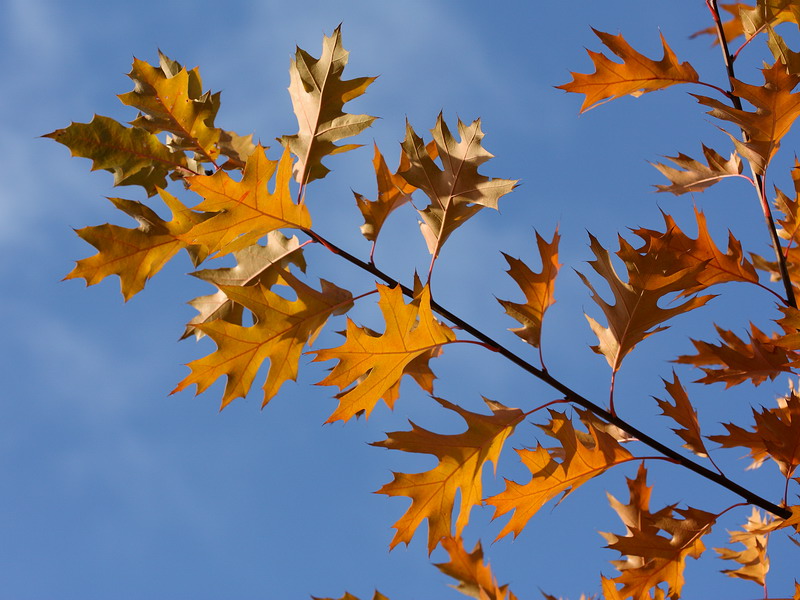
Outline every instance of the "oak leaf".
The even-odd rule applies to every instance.
[[[330,37],[323,37],[322,54],[318,60],[298,47],[295,56],[291,63],[289,91],[299,126],[298,134],[280,137],[280,142],[298,158],[294,171],[296,181],[302,185],[324,177],[330,170],[320,162],[325,156],[345,152],[361,146],[356,144],[336,145],[336,141],[356,135],[371,125],[375,118],[367,115],[354,115],[343,112],[343,104],[363,94],[376,77],[364,77],[348,80],[340,79],[350,54],[341,47],[341,26],[338,26]]]
[[[402,144],[402,149],[408,157],[410,166],[399,174],[411,185],[423,191],[431,201],[425,209],[418,211],[422,220],[420,227],[431,255],[436,259],[443,245],[454,230],[484,207],[497,209],[499,198],[513,190],[518,181],[487,177],[478,173],[478,167],[494,156],[482,147],[483,134],[479,119],[467,126],[458,119],[458,130],[460,141],[456,141],[440,113],[435,126],[431,131],[442,169],[436,164],[425,144],[407,122],[406,137]]]
[[[363,235],[368,241],[375,242],[389,214],[401,206],[411,201],[411,194],[416,188],[408,183],[399,173],[409,168],[410,164],[406,154],[401,151],[400,162],[396,173],[392,173],[386,163],[376,144],[374,144],[373,166],[376,174],[378,194],[376,200],[370,201],[361,194],[353,192],[358,207],[364,218],[365,222],[360,228]]]
[[[758,283],[758,275],[753,264],[743,256],[741,243],[728,231],[728,247],[724,253],[717,247],[708,230],[705,216],[700,210],[694,209],[698,230],[697,239],[693,239],[685,234],[678,226],[672,216],[662,212],[665,223],[664,232],[640,228],[632,232],[643,240],[643,245],[635,250],[640,254],[650,254],[664,257],[669,255],[669,262],[699,269],[695,276],[698,284],[686,288],[680,293],[683,296],[700,291],[712,285],[729,282]]]
[[[113,119],[96,114],[90,123],[73,123],[66,128],[56,130],[44,136],[52,139],[68,147],[72,155],[92,159],[92,170],[104,169],[114,174],[114,186],[127,185],[141,185],[150,197],[159,190],[167,187],[166,177],[171,171],[187,169],[186,157],[183,152],[174,150],[165,145],[153,134],[138,127],[126,127]]]
[[[733,79],[733,94],[755,106],[755,111],[739,110],[715,99],[698,95],[694,95],[698,102],[711,108],[708,114],[722,120],[734,123],[745,133],[746,139],[741,140],[733,134],[729,134],[739,153],[750,161],[752,167],[757,174],[764,174],[771,159],[778,149],[782,138],[787,134],[800,112],[799,94],[792,91],[800,80],[800,74],[788,73],[784,66],[779,60],[772,65],[762,69],[764,85],[752,85]]]
[[[767,553],[768,534],[762,531],[770,522],[763,518],[758,510],[754,507],[750,516],[741,531],[729,532],[731,544],[738,543],[744,545],[744,550],[735,550],[728,548],[714,548],[720,559],[734,561],[741,566],[734,569],[726,569],[721,571],[730,576],[755,582],[761,586],[765,586],[765,578],[769,569],[769,559]]]
[[[674,157],[666,157],[679,168],[677,168],[661,163],[650,163],[670,181],[671,185],[655,185],[659,192],[670,192],[677,195],[693,192],[700,192],[725,178],[739,176],[742,171],[742,160],[734,151],[727,161],[713,149],[702,145],[705,162],[699,161],[681,153]]]
[[[460,492],[460,504],[454,532],[459,537],[468,522],[472,507],[482,503],[482,475],[484,465],[490,461],[496,466],[504,443],[524,417],[524,412],[515,408],[508,408],[497,402],[485,400],[493,414],[487,415],[474,413],[440,398],[433,398],[444,407],[460,415],[467,424],[467,431],[454,435],[437,434],[422,428],[411,422],[412,430],[388,433],[387,439],[371,445],[416,453],[434,454],[440,462],[433,470],[417,474],[394,473],[394,479],[377,491],[390,496],[406,496],[413,500],[408,510],[393,526],[397,531],[390,545],[391,549],[401,542],[408,544],[423,520],[428,519],[428,549],[431,553],[442,539],[448,539],[452,532],[452,518],[456,494]]]
[[[748,41],[763,30],[769,30],[780,23],[789,22],[800,23],[800,8],[794,0],[757,0],[756,5],[737,2],[722,4],[721,7],[732,16],[722,24],[726,39],[729,43],[743,34]],[[706,34],[717,36],[717,31],[715,25],[695,33],[691,37]]]
[[[247,160],[241,181],[237,181],[221,170],[211,175],[199,175],[186,178],[189,188],[203,197],[203,201],[193,208],[218,214],[195,227],[182,236],[187,242],[206,245],[210,252],[221,256],[245,248],[272,231],[283,228],[305,229],[311,227],[311,219],[305,203],[295,204],[290,192],[291,169],[291,158],[287,150],[279,161],[273,161],[266,158],[264,147],[259,146]],[[275,173],[274,191],[270,192],[267,185]]]
[[[680,355],[674,362],[684,364],[692,364],[702,369],[705,375],[696,382],[708,384],[724,381],[726,388],[751,380],[752,384],[759,385],[767,379],[774,380],[779,374],[792,371],[792,366],[798,359],[798,352],[785,348],[777,336],[768,336],[751,323],[750,340],[746,342],[731,331],[715,326],[721,339],[720,345],[691,339],[697,351],[696,355]]]
[[[581,485],[615,465],[636,459],[610,435],[594,426],[591,420],[586,419],[587,433],[576,430],[568,417],[562,413],[550,410],[550,421],[541,427],[548,435],[558,440],[560,445],[554,448],[545,448],[539,443],[535,449],[516,449],[522,461],[531,473],[531,480],[523,485],[506,479],[506,489],[499,494],[487,499],[486,503],[495,507],[496,511],[493,519],[514,510],[511,518],[497,537],[497,540],[512,532],[517,537],[532,516],[549,501],[561,494],[559,502]]]
[[[156,67],[135,58],[129,76],[135,84],[134,90],[118,96],[122,103],[136,108],[143,112],[132,124],[155,134],[166,131],[176,135],[171,143],[171,147],[193,151],[205,161],[214,163],[219,154],[218,143],[222,132],[213,125],[219,106],[219,94],[203,93],[201,79],[197,68],[188,71],[159,52],[160,66]]]
[[[190,210],[176,198],[164,190],[158,189],[159,196],[171,211],[174,217],[169,221],[163,220],[151,209],[140,202],[118,198],[108,198],[115,206],[139,222],[139,228],[132,229],[110,224],[82,228],[75,231],[80,237],[91,244],[98,250],[97,254],[79,261],[65,279],[85,278],[87,286],[96,284],[109,275],[119,275],[121,291],[126,301],[143,289],[148,279],[154,275],[176,254],[183,248],[187,249],[195,264],[201,262],[207,254],[206,249],[199,246],[190,246],[180,236],[210,216]]]
[[[287,238],[278,230],[268,233],[268,242],[266,246],[255,244],[233,253],[237,263],[234,267],[198,270],[190,274],[215,285],[244,286],[259,283],[269,288],[277,282],[279,274],[291,264],[298,266],[305,273],[306,263],[297,237]],[[187,325],[181,340],[193,334],[199,339],[205,335],[196,325],[219,319],[241,325],[243,307],[232,300],[220,289],[213,294],[199,297],[188,302],[199,312]]]
[[[464,547],[463,540],[459,536],[455,537],[446,537],[442,539],[442,545],[449,555],[450,560],[446,563],[439,563],[435,565],[445,574],[459,581],[457,585],[452,586],[461,593],[477,600],[516,600],[516,596],[508,589],[508,585],[499,586],[488,564],[484,564],[482,547],[479,540],[473,551],[468,553]]]
[[[754,425],[751,431],[730,423],[723,424],[729,433],[709,436],[711,440],[720,444],[725,448],[740,447],[748,448],[753,462],[750,468],[759,467],[767,457],[776,462],[783,475],[788,478],[792,476],[800,463],[800,397],[792,391],[787,397],[778,399],[778,408],[768,409],[764,408],[760,411],[753,410]]]
[[[526,303],[522,304],[498,299],[499,303],[505,308],[507,314],[519,322],[523,326],[511,330],[528,343],[535,347],[540,347],[542,322],[545,311],[555,302],[553,295],[555,280],[560,266],[558,262],[558,246],[560,238],[557,230],[553,236],[552,241],[548,243],[536,232],[536,239],[542,264],[542,272],[536,273],[520,260],[503,253],[509,265],[508,273],[514,280],[525,295]]]
[[[668,393],[672,397],[674,405],[667,400],[656,399],[662,414],[674,420],[681,427],[672,430],[684,440],[684,446],[699,456],[704,457],[709,455],[702,438],[697,413],[678,377],[673,370],[673,381],[662,380]]]
[[[652,248],[646,248],[645,254],[636,250],[620,236],[620,250],[616,253],[623,261],[628,272],[628,283],[622,281],[616,273],[607,250],[590,234],[591,248],[597,259],[589,262],[593,269],[606,280],[614,296],[615,304],[609,304],[603,300],[585,275],[578,273],[583,282],[592,292],[592,299],[602,308],[609,325],[604,327],[591,317],[585,315],[600,343],[591,350],[605,356],[614,373],[619,369],[624,358],[638,343],[653,334],[667,328],[663,323],[673,317],[699,307],[708,302],[713,296],[694,296],[683,302],[663,309],[657,304],[667,294],[680,293],[698,286],[697,277],[703,266],[686,266],[679,256],[665,257]]]
[[[314,289],[300,281],[285,270],[278,278],[278,284],[291,286],[297,296],[296,300],[287,300],[261,284],[245,286],[220,285],[220,290],[229,298],[252,312],[256,322],[248,328],[222,319],[194,325],[217,344],[217,350],[205,357],[188,363],[191,372],[171,393],[180,391],[196,383],[196,394],[201,393],[223,375],[228,377],[221,405],[222,409],[236,398],[246,396],[259,369],[264,361],[269,359],[270,363],[264,387],[263,407],[274,397],[285,380],[296,380],[299,362],[304,346],[311,344],[330,316],[346,312],[352,305],[352,295],[347,291],[321,279],[321,292]]]
[[[606,101],[628,95],[636,97],[646,93],[681,83],[695,83],[699,81],[698,74],[688,62],[679,63],[677,58],[662,36],[663,58],[658,62],[646,57],[632,48],[622,35],[613,35],[592,29],[604,45],[622,60],[622,64],[610,60],[605,54],[586,50],[595,65],[595,72],[590,74],[572,73],[573,81],[557,87],[568,92],[585,94],[580,112],[584,112]]]
[[[376,590],[373,595],[372,600],[389,600],[388,598]],[[360,600],[355,596],[353,595],[346,592],[339,600]],[[324,598],[312,597],[313,600],[336,600],[331,598]]]
[[[611,505],[626,526],[626,535],[620,536],[610,533],[601,533],[609,543],[608,547],[628,558],[611,562],[622,573],[612,581],[623,586],[618,591],[619,597],[637,600],[650,600],[650,591],[664,583],[668,585],[667,595],[673,600],[680,598],[684,581],[683,573],[687,557],[698,558],[706,549],[701,537],[709,533],[717,515],[693,508],[677,509],[672,504],[652,514],[649,509],[650,489],[646,484],[646,469],[641,464],[636,478],[627,480],[631,498],[627,506],[608,494]],[[684,518],[675,518],[674,513]]]
[[[314,362],[335,359],[339,361],[325,378],[317,385],[337,385],[344,393],[339,396],[339,405],[326,422],[341,420],[346,421],[363,411],[368,416],[380,399],[396,398],[397,386],[413,361],[420,357],[427,363],[428,358],[437,355],[441,346],[455,341],[455,335],[449,327],[435,319],[430,307],[430,290],[426,285],[414,302],[405,305],[400,287],[391,288],[381,285],[376,285],[380,298],[378,302],[386,325],[384,333],[378,334],[366,328],[359,327],[348,318],[345,343],[338,347],[314,351]]]

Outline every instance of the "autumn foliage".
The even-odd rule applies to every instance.
[[[90,286],[116,274],[127,301],[183,249],[199,269],[192,274],[214,286],[214,292],[191,301],[198,314],[187,324],[183,338],[210,338],[216,349],[194,361],[174,391],[193,388],[198,394],[223,379],[222,408],[261,385],[264,406],[308,363],[322,362],[329,371],[318,384],[332,387],[337,403],[327,422],[367,418],[381,401],[390,407],[401,401],[401,382],[407,374],[434,402],[463,421],[463,432],[444,435],[412,423],[407,431],[390,432],[373,446],[433,456],[439,463],[427,472],[397,474],[377,491],[411,500],[395,524],[391,547],[425,535],[429,554],[441,545],[451,560],[436,566],[466,595],[484,600],[517,599],[491,572],[480,542],[469,552],[462,539],[474,507],[487,506],[497,520],[496,538],[519,536],[545,506],[556,504],[596,476],[615,477],[617,464],[636,463],[627,499],[608,498],[623,523],[603,537],[619,556],[598,580],[593,599],[676,599],[692,585],[683,578],[686,563],[708,551],[703,540],[723,513],[738,511],[742,525],[716,553],[730,565],[724,574],[756,583],[765,599],[771,540],[800,533],[800,505],[795,504],[800,482],[800,393],[792,387],[769,409],[756,393],[750,422],[722,424],[724,433],[703,433],[687,380],[730,387],[795,374],[800,361],[800,314],[795,296],[800,284],[800,162],[791,172],[794,188],[769,195],[768,170],[799,113],[800,58],[775,29],[780,25],[800,26],[800,2],[760,0],[755,4],[723,4],[723,19],[715,2],[707,1],[713,25],[700,33],[722,46],[729,86],[707,83],[691,64],[678,58],[662,36],[663,57],[653,60],[634,49],[622,36],[595,31],[602,51],[588,51],[594,72],[576,74],[559,88],[580,96],[582,113],[608,101],[683,85],[731,139],[728,147],[669,157],[653,165],[664,178],[656,188],[677,196],[702,192],[725,178],[736,178],[762,208],[774,253],[765,257],[746,249],[731,233],[724,248],[712,240],[705,214],[696,208],[695,222],[681,223],[664,211],[662,229],[633,228],[610,249],[589,233],[589,267],[575,265],[587,290],[588,324],[597,341],[591,348],[609,363],[610,394],[586,399],[546,369],[542,356],[542,327],[557,296],[560,233],[553,223],[546,237],[536,233],[537,259],[528,261],[504,255],[519,295],[498,302],[515,324],[510,330],[534,350],[535,365],[437,303],[431,280],[442,248],[464,223],[485,209],[497,209],[519,182],[492,176],[480,121],[448,123],[440,113],[428,138],[407,123],[397,170],[391,170],[376,144],[372,164],[378,190],[374,200],[354,191],[362,233],[373,249],[365,259],[351,255],[314,228],[313,183],[326,176],[339,155],[359,146],[348,141],[372,125],[376,117],[349,113],[347,103],[365,93],[375,77],[343,78],[348,59],[339,28],[324,38],[319,59],[299,48],[291,63],[289,89],[298,132],[277,137],[283,150],[278,153],[216,124],[221,95],[204,90],[200,74],[161,54],[155,66],[135,58],[129,77],[135,86],[119,100],[140,112],[128,125],[102,116],[46,134],[98,169],[112,172],[115,185],[143,189],[147,202],[111,197],[111,203],[138,223],[130,228],[107,224],[77,230],[98,252],[79,261],[66,279],[81,278]],[[650,391],[668,424],[663,431],[641,432],[623,416],[615,400],[615,379],[625,359],[646,339],[667,329],[676,318],[711,303],[732,281],[758,288],[778,302],[779,314],[767,332],[752,324],[745,335],[717,327],[718,340],[691,340],[696,353],[675,357],[676,370],[664,375],[664,388]],[[553,388],[552,397],[540,406],[511,407],[489,399],[483,412],[473,412],[453,401],[435,396],[433,364],[454,344],[473,344],[476,352],[493,351]],[[415,210],[431,262],[398,281],[378,268],[373,255],[383,227],[396,210]],[[651,506],[647,463],[662,459],[730,491],[730,507]],[[735,483],[736,475],[722,471],[712,459],[716,448],[743,448],[749,469],[770,461],[777,465],[776,482],[766,498]],[[311,243],[360,268],[373,282],[354,292],[308,274],[305,250]],[[487,462],[502,473],[501,450],[510,444],[528,475],[520,480],[506,479],[503,491],[487,497],[482,486]],[[737,56],[763,40],[774,57],[749,84],[735,70]],[[359,303],[376,303],[385,325],[378,332],[342,316]],[[325,327],[345,331],[338,347],[310,347]],[[538,423],[540,439],[519,436],[514,429],[528,419]],[[800,598],[800,584],[784,581],[777,584]],[[670,437],[669,427],[677,434],[671,447],[654,439]],[[263,381],[256,381],[262,366],[269,366]]]

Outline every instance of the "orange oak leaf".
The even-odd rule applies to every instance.
[[[591,248],[597,259],[589,262],[593,269],[606,280],[614,296],[615,304],[609,304],[603,300],[585,275],[578,273],[583,282],[592,292],[592,298],[602,309],[608,322],[608,327],[604,327],[591,317],[585,315],[600,343],[591,350],[605,356],[614,374],[618,371],[626,355],[640,342],[651,335],[667,328],[663,323],[673,317],[699,307],[708,302],[713,296],[692,297],[682,303],[674,304],[668,308],[660,308],[658,303],[666,294],[683,292],[698,285],[697,276],[703,266],[686,266],[679,256],[665,257],[652,248],[646,248],[645,254],[636,250],[620,236],[620,249],[616,254],[624,263],[628,272],[628,283],[622,281],[616,273],[607,250],[590,234]]]
[[[699,81],[698,74],[688,62],[680,63],[661,35],[663,58],[659,61],[651,60],[633,49],[621,35],[613,35],[592,29],[604,45],[622,60],[622,64],[613,61],[603,54],[587,50],[595,66],[595,72],[590,74],[572,73],[573,81],[557,87],[568,92],[585,94],[580,112],[585,112],[605,101],[628,95],[636,97],[646,93],[681,83],[695,83]]]
[[[201,79],[197,68],[189,71],[159,52],[159,67],[154,66],[135,58],[128,77],[133,80],[135,86],[133,91],[118,96],[122,103],[136,108],[143,112],[132,124],[155,134],[166,131],[176,136],[170,143],[171,147],[194,151],[201,161],[214,162],[219,155],[218,141],[222,132],[213,126],[219,106],[219,94],[203,93]]]
[[[531,481],[523,485],[506,479],[506,490],[486,500],[487,504],[495,507],[496,511],[493,519],[514,510],[511,518],[497,537],[497,540],[512,532],[517,537],[532,516],[549,501],[561,494],[559,502],[581,485],[615,465],[636,459],[610,435],[594,426],[591,420],[586,419],[588,434],[575,429],[571,421],[565,414],[550,409],[551,420],[541,428],[550,436],[558,440],[560,445],[555,448],[544,448],[539,443],[535,449],[516,449],[524,465],[531,471]]]
[[[409,184],[423,191],[430,200],[429,206],[419,212],[422,221],[420,226],[429,251],[435,260],[444,244],[453,231],[484,207],[497,209],[499,198],[513,190],[518,181],[487,177],[478,173],[478,167],[494,156],[482,147],[483,134],[479,119],[467,126],[458,119],[458,131],[461,141],[456,141],[440,113],[435,126],[431,131],[442,169],[435,162],[423,141],[407,122],[406,137],[402,144],[402,149],[408,157],[410,165],[408,169],[399,173]]]
[[[677,195],[693,192],[700,192],[725,178],[739,176],[743,169],[741,158],[734,152],[727,161],[714,150],[703,145],[702,146],[705,163],[694,159],[681,153],[674,157],[666,156],[677,168],[661,163],[650,163],[670,181],[671,185],[655,185],[659,192],[670,192]]]
[[[687,557],[698,558],[706,549],[701,537],[709,533],[717,515],[693,508],[677,509],[672,504],[652,514],[649,509],[651,488],[646,486],[646,468],[641,464],[636,478],[627,480],[631,498],[627,505],[608,495],[612,507],[626,526],[626,535],[620,536],[610,533],[601,533],[609,543],[608,547],[628,558],[611,562],[622,574],[610,581],[623,586],[618,590],[619,597],[637,600],[648,600],[652,597],[650,592],[665,582],[668,586],[667,595],[673,600],[680,597],[684,581],[683,574]],[[682,519],[676,518],[673,513],[678,514]]]
[[[680,230],[672,216],[662,212],[665,223],[665,232],[660,232],[642,228],[632,231],[643,240],[643,245],[635,250],[641,254],[650,254],[662,256],[669,255],[669,260],[685,267],[698,269],[695,276],[697,281],[696,285],[688,287],[681,292],[683,296],[700,291],[712,285],[728,282],[758,283],[758,275],[753,264],[743,256],[741,244],[729,231],[727,249],[725,253],[720,250],[712,239],[707,227],[705,215],[695,208],[698,231],[697,239],[693,239]]]
[[[483,550],[479,540],[473,551],[468,553],[464,547],[463,539],[456,537],[446,537],[442,539],[442,545],[449,555],[450,560],[446,563],[439,563],[435,565],[440,571],[460,582],[454,588],[463,594],[477,600],[516,600],[516,596],[508,589],[508,585],[499,586],[488,564],[483,563]]]
[[[740,155],[748,159],[756,173],[764,174],[772,157],[779,148],[781,139],[787,134],[800,112],[799,93],[792,92],[800,80],[800,75],[788,73],[783,64],[777,60],[773,65],[762,69],[764,85],[752,85],[733,79],[733,93],[754,106],[756,111],[738,110],[715,99],[694,94],[699,103],[711,108],[708,114],[722,120],[734,123],[746,134],[746,140],[741,140],[735,135],[729,133]]]
[[[338,26],[330,37],[323,37],[322,54],[318,60],[298,47],[290,68],[290,80],[289,91],[299,126],[298,134],[284,136],[278,140],[298,158],[294,172],[296,181],[302,185],[324,177],[330,170],[320,162],[325,156],[345,152],[361,146],[356,144],[336,145],[336,141],[356,135],[371,125],[376,117],[344,113],[342,109],[345,103],[363,94],[376,77],[364,77],[348,80],[340,79],[350,54],[341,47],[341,26]]]
[[[221,319],[194,325],[217,344],[217,350],[205,357],[188,363],[191,372],[171,393],[180,391],[196,383],[196,394],[201,393],[223,375],[228,377],[221,405],[222,409],[236,398],[246,396],[259,369],[264,361],[269,359],[270,364],[264,387],[263,407],[274,397],[285,380],[296,380],[299,362],[304,346],[311,344],[330,316],[346,312],[352,305],[352,296],[349,291],[342,289],[327,281],[321,279],[321,291],[314,290],[285,271],[278,277],[278,284],[291,286],[298,298],[293,301],[285,299],[261,284],[245,286],[219,285],[220,289],[228,298],[254,313],[255,324],[247,328]]]
[[[357,326],[348,318],[345,343],[339,347],[314,351],[314,361],[339,360],[326,378],[317,385],[336,385],[345,392],[339,395],[339,405],[326,422],[341,420],[346,421],[362,411],[368,416],[381,398],[396,397],[397,386],[412,362],[420,356],[426,363],[428,357],[437,355],[440,346],[456,341],[455,335],[449,327],[435,319],[430,307],[430,290],[426,285],[415,300],[405,305],[400,287],[391,288],[381,285],[376,285],[380,297],[379,304],[386,326],[384,333],[377,335],[369,329]]]
[[[400,162],[396,173],[391,172],[378,148],[377,144],[374,144],[374,151],[373,166],[376,174],[378,194],[376,201],[370,201],[357,192],[353,192],[358,207],[364,217],[365,223],[360,228],[363,235],[368,241],[375,242],[388,216],[395,210],[410,201],[412,192],[416,189],[397,173],[408,169],[410,165],[406,154],[401,151]]]
[[[764,408],[760,411],[753,410],[754,425],[751,431],[730,423],[725,423],[728,434],[708,436],[711,440],[720,444],[725,448],[740,447],[748,448],[753,462],[750,468],[759,467],[767,457],[776,462],[783,475],[788,478],[792,476],[800,463],[800,397],[791,392],[787,397],[778,399],[778,407],[771,409]]]
[[[553,296],[555,280],[560,266],[558,262],[558,246],[560,237],[557,230],[553,236],[552,241],[548,243],[536,232],[536,238],[543,269],[538,273],[534,272],[520,260],[503,253],[510,267],[507,272],[514,280],[525,295],[527,303],[523,304],[497,299],[505,309],[507,314],[519,322],[523,326],[511,330],[524,340],[535,347],[540,347],[542,322],[544,313],[555,301]]]
[[[217,286],[225,285],[242,286],[260,283],[269,289],[278,279],[279,274],[291,264],[298,266],[305,273],[306,263],[297,237],[287,238],[279,231],[272,231],[267,235],[268,241],[266,246],[255,244],[233,253],[237,263],[234,267],[200,270],[190,274]],[[241,325],[243,307],[232,300],[222,291],[218,289],[214,294],[198,297],[189,302],[199,313],[187,325],[181,340],[193,335],[198,339],[205,335],[196,325],[219,319]]]
[[[376,590],[373,595],[372,600],[389,600],[388,598]],[[341,598],[337,600],[360,600],[355,596],[346,592]],[[311,596],[313,600],[336,600],[332,598],[320,598]]]
[[[408,452],[434,454],[440,462],[433,470],[417,474],[394,473],[394,479],[377,491],[390,496],[406,496],[413,500],[408,510],[393,526],[397,531],[390,545],[391,549],[401,542],[408,544],[423,520],[428,519],[428,548],[431,553],[443,538],[447,540],[452,533],[452,518],[456,494],[460,492],[460,503],[455,529],[458,537],[468,522],[471,509],[482,502],[482,475],[484,465],[490,461],[496,466],[504,443],[525,415],[520,409],[508,408],[497,402],[484,400],[492,411],[491,415],[473,413],[441,398],[433,398],[442,406],[459,414],[469,426],[464,433],[453,435],[437,434],[419,427],[412,422],[410,431],[387,433],[387,439],[371,445]]]
[[[681,427],[672,430],[684,440],[684,446],[699,456],[704,457],[708,456],[702,437],[697,414],[677,375],[673,372],[673,381],[662,380],[667,391],[674,401],[674,405],[668,401],[655,398],[663,415],[672,419]]]
[[[127,185],[141,185],[146,191],[148,196],[153,196],[159,190],[167,187],[166,177],[168,172],[186,170],[187,160],[183,152],[174,150],[163,144],[154,134],[137,127],[126,127],[113,119],[96,114],[90,123],[73,123],[66,128],[56,130],[44,136],[53,139],[69,148],[72,155],[92,159],[92,170],[104,169],[114,174],[114,186]]]
[[[771,523],[760,514],[758,510],[754,507],[750,516],[741,531],[729,532],[731,544],[743,544],[744,550],[736,550],[728,548],[714,548],[720,559],[734,561],[741,566],[734,569],[726,569],[721,571],[732,577],[753,581],[761,586],[765,586],[765,578],[769,569],[769,559],[767,552],[768,534],[762,531]]]
[[[776,196],[774,202],[775,207],[780,213],[776,220],[779,226],[777,232],[780,237],[788,241],[796,247],[800,246],[800,161],[795,157],[795,163],[791,171],[793,183],[794,191],[793,197],[791,198],[779,189],[775,188]]]
[[[267,159],[263,147],[259,146],[248,158],[241,181],[234,180],[225,172],[220,170],[210,176],[200,175],[187,178],[189,188],[204,198],[194,209],[217,213],[214,217],[194,227],[182,236],[187,242],[206,245],[210,252],[221,256],[245,248],[272,231],[283,228],[305,229],[311,227],[311,219],[305,204],[295,204],[292,199],[289,184],[291,177],[291,158],[288,151],[284,151],[280,162]],[[274,192],[269,192],[267,184],[275,173]]]
[[[85,278],[87,286],[96,284],[109,275],[119,275],[122,295],[126,301],[143,289],[148,279],[154,275],[176,254],[183,248],[187,249],[195,264],[201,262],[207,254],[204,248],[197,246],[189,246],[180,236],[194,226],[210,216],[190,210],[176,198],[162,189],[158,189],[159,196],[174,215],[171,221],[164,221],[151,209],[140,202],[116,198],[108,198],[115,206],[139,222],[139,227],[134,229],[125,228],[110,224],[82,228],[76,231],[80,237],[94,246],[99,252],[93,256],[79,260],[65,279]]]
[[[684,364],[692,364],[702,369],[706,375],[696,382],[707,384],[724,381],[726,388],[751,380],[754,385],[759,385],[767,379],[774,380],[779,374],[792,371],[792,366],[798,359],[797,353],[782,346],[779,338],[768,336],[751,323],[750,339],[749,344],[730,331],[715,326],[722,342],[718,345],[692,339],[698,354],[679,356],[674,362]]]

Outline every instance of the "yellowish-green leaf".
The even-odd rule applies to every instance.
[[[69,148],[72,155],[92,159],[92,170],[104,169],[114,174],[114,185],[138,185],[143,186],[149,196],[154,195],[158,188],[167,188],[166,175],[174,171],[185,171],[187,165],[186,158],[183,152],[170,149],[153,134],[138,127],[127,127],[108,117],[95,115],[90,123],[72,123],[68,128],[56,130],[44,136],[63,144]]]

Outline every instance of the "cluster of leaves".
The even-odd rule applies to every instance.
[[[800,3],[787,0],[758,0],[757,5],[728,4],[729,21],[721,23],[716,2],[707,2],[717,25],[709,30],[724,47],[731,89],[704,82],[688,62],[680,62],[663,38],[663,59],[653,60],[634,50],[621,35],[594,32],[617,60],[589,50],[595,70],[559,87],[584,96],[581,112],[613,99],[683,84],[711,89],[715,96],[694,95],[731,137],[730,158],[703,144],[701,160],[682,153],[654,166],[670,181],[657,189],[677,195],[703,191],[725,178],[736,177],[752,185],[774,239],[775,257],[747,256],[732,234],[724,251],[711,238],[703,212],[696,211],[697,238],[687,235],[672,216],[664,214],[664,230],[635,229],[636,242],[619,237],[619,250],[611,251],[590,235],[592,273],[579,273],[606,323],[586,315],[598,343],[591,348],[610,364],[611,390],[607,406],[585,399],[546,371],[542,358],[542,322],[554,299],[560,237],[557,230],[549,242],[536,233],[540,270],[508,255],[509,273],[525,300],[499,302],[518,327],[510,330],[539,352],[540,367],[535,367],[441,306],[432,297],[430,277],[444,244],[463,223],[514,190],[517,181],[488,177],[478,171],[492,156],[484,147],[480,121],[458,124],[455,136],[440,113],[428,142],[407,124],[398,168],[392,172],[376,145],[373,163],[378,188],[375,200],[354,193],[364,220],[361,231],[372,246],[369,262],[354,257],[315,231],[306,198],[309,185],[330,172],[322,160],[358,146],[338,143],[369,128],[375,117],[346,113],[345,103],[363,94],[375,78],[342,79],[348,58],[338,29],[324,39],[319,59],[298,48],[290,69],[290,95],[298,122],[297,134],[280,136],[283,154],[273,161],[263,146],[215,124],[221,96],[203,90],[201,76],[161,54],[158,66],[135,60],[130,75],[135,89],[118,98],[141,112],[128,126],[102,116],[49,133],[50,137],[114,175],[116,186],[141,186],[149,198],[157,195],[172,214],[168,221],[143,202],[112,197],[111,202],[139,223],[135,229],[108,224],[77,230],[98,252],[79,262],[66,278],[83,278],[89,286],[117,274],[126,301],[183,248],[197,266],[232,254],[236,266],[200,269],[192,274],[217,287],[214,293],[191,301],[199,313],[187,324],[184,337],[210,337],[217,349],[188,365],[191,371],[173,391],[195,386],[198,394],[224,376],[222,407],[250,392],[260,368],[268,361],[262,401],[265,406],[288,380],[295,380],[304,351],[316,361],[336,361],[321,385],[336,386],[338,405],[327,422],[368,415],[381,400],[393,408],[405,374],[432,396],[434,375],[429,363],[454,343],[476,343],[502,355],[557,390],[556,400],[527,411],[487,400],[488,413],[475,413],[440,397],[433,400],[465,421],[465,432],[448,436],[419,427],[390,433],[374,446],[435,456],[439,464],[425,473],[397,473],[379,492],[409,498],[412,504],[396,523],[392,546],[409,542],[427,520],[427,550],[443,546],[451,560],[438,566],[469,597],[494,600],[517,598],[506,586],[500,586],[483,560],[481,544],[468,553],[461,538],[474,506],[491,505],[496,516],[511,515],[497,536],[519,535],[542,507],[622,463],[640,462],[627,503],[610,498],[625,532],[603,534],[622,559],[612,562],[619,575],[600,579],[604,599],[680,598],[686,561],[705,552],[703,540],[722,513],[752,504],[747,522],[730,539],[745,549],[718,548],[719,556],[734,565],[725,573],[766,587],[769,535],[800,531],[800,507],[788,501],[800,480],[800,395],[792,389],[772,408],[754,409],[752,424],[725,424],[728,433],[703,436],[695,407],[677,374],[664,381],[667,398],[656,402],[694,459],[662,445],[620,417],[614,402],[615,378],[625,358],[646,338],[666,329],[672,320],[713,300],[707,289],[734,281],[755,286],[776,297],[781,311],[772,334],[753,326],[745,338],[718,327],[719,341],[693,341],[697,353],[675,359],[703,370],[702,383],[759,384],[800,366],[800,315],[794,295],[800,284],[800,162],[792,172],[795,188],[789,195],[777,189],[773,209],[768,205],[765,181],[771,162],[800,111],[794,87],[800,80],[800,60],[774,28],[781,23],[800,25]],[[742,496],[745,501],[715,512],[671,505],[651,511],[645,461],[666,458]],[[372,256],[383,226],[392,213],[407,205],[415,209],[431,258],[425,281],[415,275],[411,286],[402,285],[378,269]],[[707,439],[725,448],[746,447],[755,466],[772,459],[782,473],[782,497],[774,503],[736,485],[712,462]],[[516,453],[531,475],[526,483],[506,480],[504,491],[485,499],[482,488],[484,465],[494,463],[517,426],[535,412],[550,445],[521,446]],[[305,247],[313,242],[373,275],[376,287],[358,295],[322,278],[318,284],[305,281]],[[306,350],[331,319],[368,300],[376,300],[386,326],[381,333],[347,320],[344,342],[339,347]],[[738,53],[759,36],[766,38],[775,60],[762,69],[763,83],[749,84],[736,78],[733,66]],[[180,183],[185,196],[202,199],[191,207],[166,190],[169,180]],[[735,54],[726,45],[740,36],[745,41]],[[645,445],[661,456],[655,458],[634,452]],[[611,299],[598,292],[598,278],[611,290]],[[565,401],[576,405],[570,413],[552,407]],[[278,293],[275,286],[292,288],[294,300]],[[767,279],[783,283],[783,293],[774,290]],[[621,277],[612,263],[618,260],[627,271]]]

